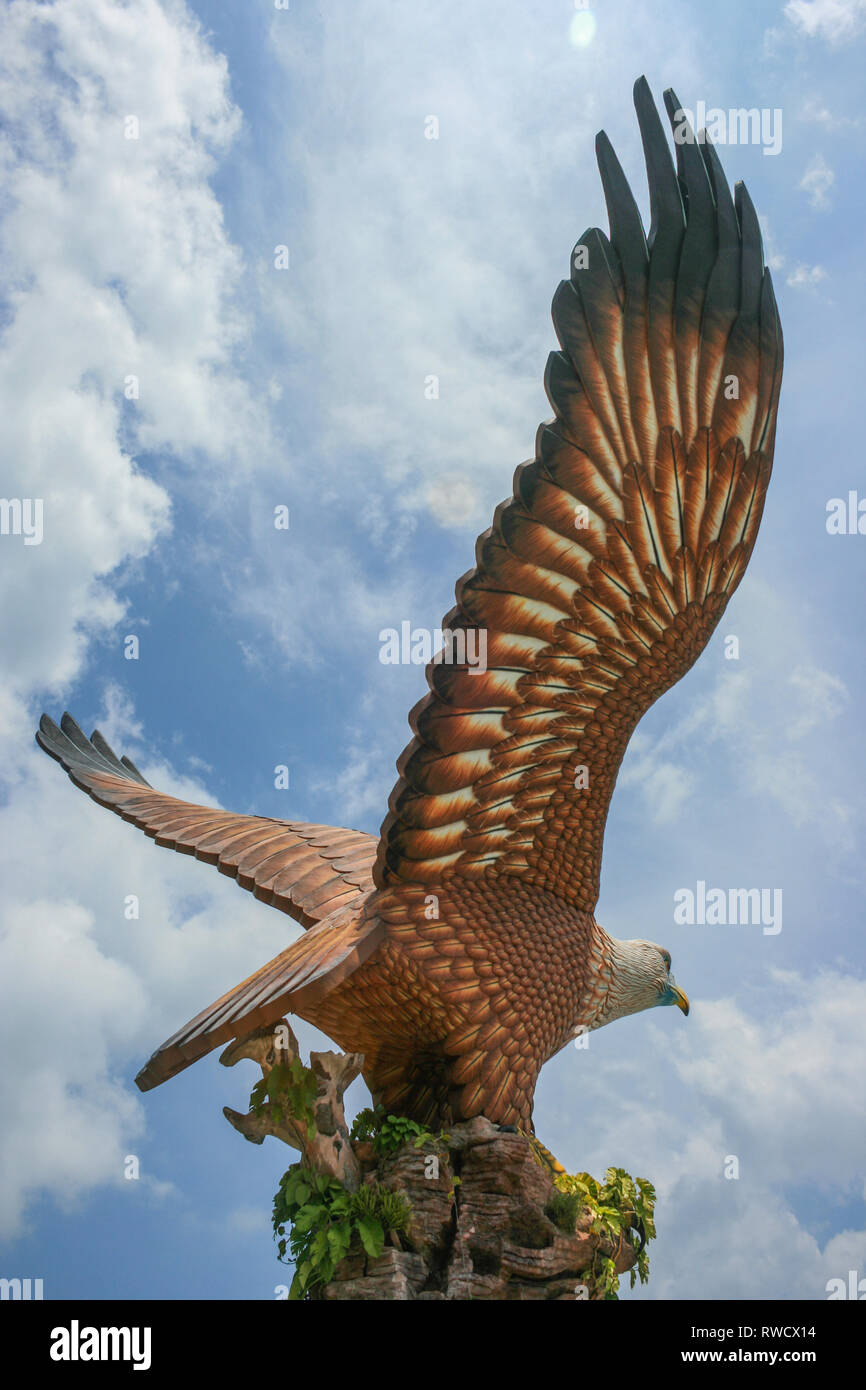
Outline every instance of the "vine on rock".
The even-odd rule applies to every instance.
[[[634,1287],[638,1277],[643,1285],[649,1280],[649,1259],[646,1246],[656,1235],[654,1216],[656,1193],[653,1185],[644,1178],[632,1178],[624,1169],[611,1167],[606,1171],[604,1183],[600,1183],[586,1173],[558,1175],[554,1181],[557,1191],[547,1207],[548,1215],[563,1231],[574,1231],[577,1221],[589,1215],[591,1232],[617,1247],[616,1254],[633,1231],[640,1242],[635,1266],[630,1270],[630,1286]],[[595,1251],[592,1264],[581,1276],[608,1301],[618,1299],[618,1275],[615,1268],[615,1256],[606,1255],[600,1248]]]

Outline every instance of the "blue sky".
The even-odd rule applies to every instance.
[[[404,621],[435,628],[548,408],[542,387],[553,292],[585,227],[606,224],[592,138],[607,129],[646,217],[647,201],[631,87],[642,71],[657,97],[671,84],[685,105],[781,109],[781,152],[743,143],[719,149],[729,179],[744,178],[761,218],[785,334],[786,360],[773,481],[751,567],[700,663],[647,715],[629,749],[609,819],[598,919],[615,934],[663,941],[694,1008],[625,1019],[551,1061],[537,1089],[535,1127],[569,1169],[623,1166],[657,1183],[659,1235],[645,1298],[824,1298],[827,1279],[866,1272],[862,858],[863,536],[826,533],[827,500],[866,487],[859,430],[864,302],[862,247],[866,6],[859,0],[742,4],[598,4],[591,43],[571,43],[568,2],[291,5],[61,0],[36,6],[15,0],[2,13],[3,303],[0,378],[4,431],[0,494],[46,499],[43,544],[1,536],[0,1032],[4,1043],[0,1274],[44,1278],[46,1296],[271,1298],[283,1278],[270,1241],[269,1204],[289,1151],[247,1146],[222,1118],[222,1105],[243,1108],[255,1069],[221,1069],[215,1055],[143,1098],[131,1080],[152,1049],[192,1014],[286,945],[297,929],[203,864],[164,852],[80,795],[31,742],[39,712],[67,709],[134,758],[154,785],[204,804],[377,831],[424,672],[379,663],[379,630]],[[696,884],[782,889],[783,930],[676,925],[673,894]],[[141,920],[124,921],[123,899],[140,895]],[[276,763],[291,767],[290,790],[273,788]],[[140,636],[140,660],[123,659],[125,635]],[[140,1158],[140,1180],[123,1179],[126,1155]],[[278,504],[290,506],[290,530],[273,529]],[[274,269],[275,246],[289,246],[289,269]],[[128,115],[139,116],[139,140],[122,137]],[[739,1158],[739,1179],[723,1178],[727,1155]],[[122,395],[129,374],[139,377],[138,400]]]

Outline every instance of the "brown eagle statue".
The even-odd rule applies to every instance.
[[[379,839],[362,832],[226,812],[178,800],[151,788],[128,758],[118,759],[98,731],[88,740],[67,714],[59,727],[44,716],[36,740],[86,793],[165,846],[212,864],[307,929],[285,951],[199,1014],[158,1049],[136,1079],[142,1091],[158,1085],[216,1047],[295,1013],[364,1058],[363,1074],[376,1103],[432,1127],[478,1116],[531,1131],[534,1088],[542,1065],[578,1033],[660,1004],[690,1005],[672,977],[669,951],[646,940],[617,941],[595,920],[604,828],[617,773],[632,731],[648,707],[694,665],[745,571],[757,533],[771,470],[783,354],[779,319],[754,207],[742,183],[732,196],[713,145],[691,130],[672,91],[664,95],[677,153],[675,167],[645,79],[639,79],[634,94],[648,174],[652,224],[648,236],[616,155],[603,132],[595,142],[611,231],[587,230],[553,299],[553,322],[561,348],[549,356],[544,384],[556,418],[538,428],[535,458],[516,469],[513,489],[476,545],[476,566],[456,584],[456,605],[442,622],[447,647],[427,665],[429,692],[409,715],[414,736],[404,752]],[[487,660],[470,664],[466,656],[482,634]]]

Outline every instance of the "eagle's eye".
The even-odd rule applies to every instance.
[[[665,949],[661,949],[661,954],[669,973],[670,972],[672,961],[670,952]]]

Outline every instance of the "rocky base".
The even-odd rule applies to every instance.
[[[585,1278],[597,1249],[614,1259],[617,1273],[627,1272],[636,1261],[637,1251],[625,1241],[618,1249],[591,1232],[588,1212],[578,1218],[574,1232],[564,1233],[544,1211],[555,1191],[551,1175],[540,1166],[526,1136],[503,1131],[482,1117],[453,1127],[447,1144],[437,1152],[407,1147],[390,1156],[377,1158],[369,1144],[354,1145],[363,1182],[378,1182],[408,1198],[415,1216],[409,1236],[395,1237],[377,1260],[353,1252],[338,1267],[332,1282],[312,1295],[318,1300],[594,1300],[601,1296]]]

